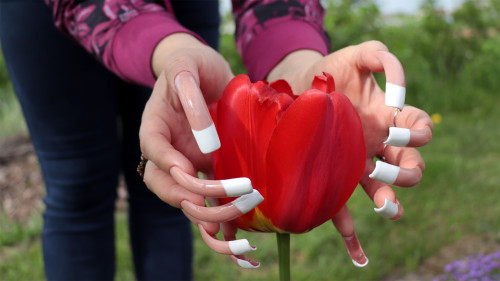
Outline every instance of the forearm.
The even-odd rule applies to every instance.
[[[170,35],[177,33],[188,33],[195,37],[196,35],[179,24],[168,7],[169,2],[165,1],[167,7],[157,4],[152,0],[133,1],[129,0],[86,0],[82,1],[70,0],[44,0],[53,9],[54,23],[60,30],[70,36],[101,62],[109,69],[123,79],[123,80],[152,87],[156,81],[152,65],[152,57],[158,43]]]
[[[238,27],[235,34],[237,46],[248,73],[252,80],[260,80],[275,76],[270,74],[289,54],[302,50],[312,50],[324,55],[328,54],[330,46],[329,39],[323,27],[323,19],[324,11],[319,1],[315,0],[300,0],[287,2],[283,1],[266,1],[248,0],[246,1],[233,1],[234,17]]]

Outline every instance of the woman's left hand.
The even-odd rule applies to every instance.
[[[365,171],[360,183],[378,208],[383,208],[387,199],[399,206],[397,214],[393,215],[389,219],[397,219],[402,216],[403,211],[390,185],[405,187],[415,186],[420,182],[425,166],[423,159],[415,147],[426,145],[432,138],[433,123],[428,114],[417,108],[410,106],[405,106],[401,110],[396,107],[386,105],[386,95],[373,77],[372,72],[386,72],[387,82],[392,82],[404,90],[404,73],[400,63],[395,56],[390,53],[385,45],[377,41],[370,41],[358,45],[345,48],[324,57],[314,51],[302,50],[289,55],[268,75],[268,80],[284,79],[288,81],[292,87],[294,93],[300,93],[310,88],[313,77],[326,72],[334,76],[336,91],[343,93],[348,97],[356,109],[361,119],[367,151]],[[383,165],[375,167],[374,158],[383,159],[392,166]],[[376,169],[377,174],[373,174]]]
[[[294,93],[301,93],[310,88],[314,76],[327,72],[334,76],[336,91],[344,93],[350,100],[360,116],[367,152],[365,170],[360,182],[365,191],[375,204],[375,211],[384,217],[393,220],[399,219],[403,214],[403,208],[391,186],[410,187],[417,185],[421,180],[426,164],[416,148],[427,144],[432,139],[433,122],[427,113],[415,107],[404,105],[405,81],[403,68],[397,58],[389,52],[385,45],[377,41],[369,41],[359,45],[347,47],[324,57],[315,51],[301,50],[289,54],[268,75],[267,80],[285,79],[292,87]],[[345,208],[332,220],[343,237],[354,264],[363,267],[368,262],[355,235],[349,211]],[[385,72],[387,84],[385,93],[378,85],[371,72]]]

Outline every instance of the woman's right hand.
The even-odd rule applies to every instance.
[[[206,105],[219,99],[225,87],[234,76],[228,64],[221,55],[189,34],[177,33],[168,36],[158,44],[153,55],[152,66],[157,78],[152,94],[145,107],[139,135],[143,156],[148,159],[144,171],[144,180],[149,189],[165,202],[177,208],[181,208],[188,218],[199,227],[204,240],[210,248],[217,252],[234,256],[233,260],[241,266],[254,267],[259,265],[243,256],[243,253],[255,250],[246,239],[235,240],[235,230],[224,224],[223,231],[226,242],[218,241],[215,236],[219,231],[220,224],[234,219],[251,210],[264,199],[253,187],[249,179],[245,178],[222,180],[207,180],[196,177],[198,171],[211,175],[211,160],[210,153],[220,147],[220,142]],[[230,203],[222,206],[206,207],[205,198],[231,197],[242,196]]]

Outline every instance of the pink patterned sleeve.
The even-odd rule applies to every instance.
[[[248,73],[252,80],[263,80],[277,63],[283,59],[287,54],[300,49],[309,49],[318,51],[324,55],[328,54],[330,49],[330,42],[327,34],[323,26],[324,10],[318,0],[233,0],[233,15],[236,25],[235,37],[237,46]]]
[[[178,32],[189,33],[199,38],[197,35],[186,29],[177,22],[172,12],[169,1],[159,4],[157,0],[44,0],[53,10],[53,16],[56,27],[73,38],[100,61],[109,69],[126,81],[132,82],[152,87],[155,83],[155,79],[151,65],[151,57],[157,43],[167,35]]]

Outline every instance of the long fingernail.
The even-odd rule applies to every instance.
[[[173,166],[170,170],[171,176],[182,186],[190,191],[204,196],[221,198],[219,197],[235,197],[250,193],[251,193],[253,189],[250,180],[247,178],[239,178],[223,180],[212,180],[202,179],[192,176],[176,166]]]
[[[427,128],[415,130],[411,130],[411,135],[409,143],[410,146],[418,147],[427,144],[432,138],[432,131],[429,127],[425,127]]]
[[[358,267],[363,267],[367,265],[368,263],[368,258],[366,257],[357,237],[355,233],[354,235],[345,237],[343,237],[344,242],[349,255],[351,258],[354,265]]]
[[[233,179],[221,180],[221,183],[225,190],[228,197],[234,197],[242,195],[251,193],[253,189],[251,182],[249,178],[235,178]]]
[[[257,248],[250,245],[247,239],[241,239],[237,240],[233,240],[228,242],[229,247],[232,253],[236,255],[240,255],[251,251],[255,251]]]
[[[239,266],[246,269],[255,269],[260,267],[260,263],[258,263],[255,265],[250,262],[249,261],[237,258],[236,257],[236,261]]]
[[[258,191],[254,189],[252,193],[243,195],[244,196],[239,197],[233,201],[231,203],[240,211],[244,214],[248,212],[254,208],[264,200],[264,198]]]
[[[175,79],[174,82],[180,100],[198,146],[203,153],[210,153],[220,148],[220,141],[214,124],[212,120],[205,101],[202,94],[193,77],[189,72],[184,71],[178,74]]]
[[[390,127],[389,130],[389,135],[387,139],[384,143],[384,144],[391,145],[399,147],[404,147],[409,143],[410,139],[410,133],[411,133],[410,129],[404,128],[394,127]]]
[[[376,212],[383,217],[387,219],[391,219],[395,217],[398,213],[398,209],[399,209],[398,205],[387,198],[385,198],[385,202],[383,206],[379,208],[374,208],[375,213]]]
[[[387,106],[399,108],[401,110],[403,109],[405,101],[405,93],[406,91],[405,87],[404,87],[387,82],[386,84],[385,95],[385,103]]]
[[[192,129],[193,134],[201,152],[205,154],[211,153],[211,152],[215,151],[220,148],[221,144],[214,124],[212,123],[210,126],[202,130],[198,131],[194,129]]]
[[[357,267],[365,267],[367,264],[368,266],[369,260],[368,258],[365,258],[365,262],[363,263],[358,263],[357,261],[353,260],[352,259],[353,264]]]
[[[395,166],[382,161],[376,161],[376,166],[374,170],[369,176],[371,178],[390,185],[394,183],[395,182],[400,170],[400,166]]]

